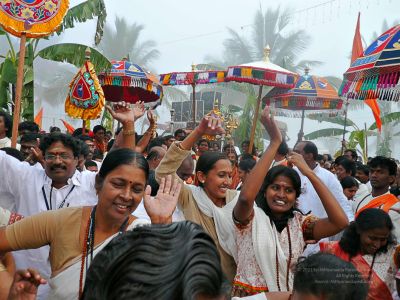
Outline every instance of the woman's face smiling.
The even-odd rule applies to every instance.
[[[274,215],[278,216],[282,215],[288,211],[294,206],[296,199],[296,192],[292,182],[288,177],[282,175],[278,175],[275,179],[272,184],[267,187],[265,194],[266,200],[269,207]]]
[[[137,207],[141,201],[142,197],[143,197],[146,185],[146,176],[144,171],[135,165],[125,164],[117,167],[109,173],[107,175],[97,189],[99,201],[99,208],[101,207],[105,209],[110,218],[118,222],[125,220]]]
[[[214,167],[205,174],[201,172],[197,173],[199,181],[203,183],[203,187],[207,194],[214,203],[225,199],[227,191],[232,182],[232,167],[231,162],[227,159],[219,159],[214,165]]]

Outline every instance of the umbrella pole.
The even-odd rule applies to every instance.
[[[345,115],[344,124],[342,140],[341,155],[345,154],[344,153],[345,143],[345,136],[347,124],[347,116],[348,104],[349,106],[348,100],[346,100],[345,109]]]
[[[196,126],[196,107],[195,90],[195,84],[192,84],[193,92],[192,109],[192,114],[193,130]]]
[[[249,154],[251,154],[253,150],[254,140],[255,132],[258,119],[259,109],[261,101],[262,91],[263,87],[261,84],[259,87],[259,93],[256,106],[255,113],[253,118],[253,122],[251,132],[249,148]]]
[[[86,120],[83,120],[82,127],[82,135],[85,135],[86,131]]]
[[[305,111],[306,110],[302,110],[301,122],[301,126],[300,130],[298,134],[298,139],[296,144],[302,141],[303,139],[304,133],[303,131],[304,127]]]
[[[366,123],[364,123],[365,137],[365,151],[366,161],[368,161],[368,136],[367,127]]]
[[[11,147],[16,149],[18,131],[19,119],[20,121],[21,102],[24,74],[23,72],[25,59],[26,41],[26,34],[22,33],[20,41],[20,48],[18,64],[17,75],[15,102],[13,116],[13,123],[12,132]]]

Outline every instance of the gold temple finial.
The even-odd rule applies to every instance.
[[[192,63],[191,68],[192,68],[192,72],[194,72],[196,69],[196,64]]]
[[[310,69],[307,65],[304,70],[306,76],[307,74],[308,76]]]
[[[219,106],[218,103],[219,105],[219,100],[217,99],[214,100],[214,106],[213,104],[214,110],[215,111],[219,111],[219,107],[218,109]]]
[[[91,50],[88,46],[85,50],[85,58],[86,60],[90,60],[91,54]]]
[[[267,46],[264,49],[264,60],[265,62],[269,62],[270,61],[269,57],[271,50],[269,45],[265,45]]]

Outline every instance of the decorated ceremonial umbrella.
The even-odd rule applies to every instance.
[[[0,25],[6,31],[15,36],[20,37],[20,47],[17,74],[16,90],[13,117],[12,140],[12,147],[16,147],[17,136],[20,113],[21,100],[23,81],[23,70],[25,59],[25,54],[26,38],[38,38],[49,35],[56,30],[61,23],[68,9],[69,4],[69,0],[0,0]]]
[[[259,85],[259,91],[251,132],[249,150],[250,154],[252,151],[254,142],[254,138],[261,100],[262,94],[263,86],[271,86],[285,88],[293,88],[297,74],[294,73],[270,62],[269,58],[270,48],[267,46],[264,50],[264,60],[240,65],[238,66],[233,66],[229,67],[227,72],[226,81],[232,81],[250,83],[255,85]]]
[[[312,111],[315,113],[325,111],[338,112],[342,107],[344,101],[340,99],[336,90],[333,86],[329,84],[327,80],[321,77],[308,75],[310,69],[306,68],[305,75],[299,77],[295,83],[295,87],[291,89],[274,88],[263,98],[263,102],[267,105],[271,105],[278,114],[285,116],[301,116],[301,125],[298,137],[298,142],[302,140],[303,134],[305,111]]]
[[[195,66],[193,63],[191,72],[174,72],[160,75],[160,82],[164,85],[168,86],[183,85],[191,85],[193,89],[192,108],[192,125],[194,129],[196,122],[196,97],[195,99],[196,91],[196,85],[201,84],[208,84],[224,82],[225,80],[226,72],[217,70],[211,71],[210,70],[204,71],[195,71]]]
[[[355,99],[359,100],[374,99],[393,101],[400,101],[400,25],[396,25],[382,34],[364,51],[362,55],[353,62],[348,70],[344,74],[344,80],[338,94],[348,99]]]
[[[153,105],[160,103],[163,95],[163,91],[157,76],[153,74],[136,64],[134,64],[126,60],[120,61],[112,61],[112,67],[110,71],[100,73],[98,77],[104,92],[105,98],[107,101],[116,102],[123,101],[133,103],[140,101]]]
[[[91,120],[99,118],[104,107],[105,103],[104,94],[96,74],[94,66],[90,61],[90,56],[91,52],[88,47],[85,52],[85,56],[86,60],[84,65],[78,72],[71,82],[70,85],[70,89],[65,102],[65,112],[70,116],[74,118],[78,118],[83,120],[83,135],[86,128],[86,120]]]

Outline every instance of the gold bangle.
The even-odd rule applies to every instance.
[[[123,136],[128,136],[133,135],[135,134],[135,130],[131,129],[133,130],[127,130],[123,129],[122,132]]]

